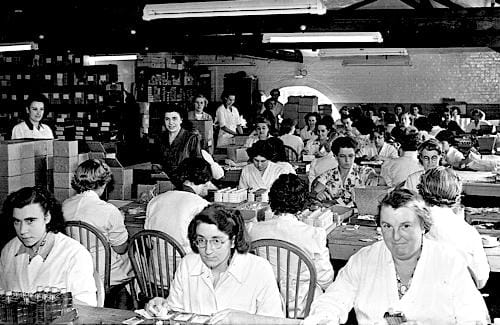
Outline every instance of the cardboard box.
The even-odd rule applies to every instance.
[[[89,158],[89,154],[87,153],[80,153],[82,154],[78,154],[78,165],[79,165],[84,162],[88,160]]]
[[[288,99],[287,103],[294,104],[299,104],[300,100],[300,96],[289,96]]]
[[[67,141],[59,140],[54,142],[53,146],[54,156],[61,157],[73,157],[78,155],[78,141]]]
[[[175,190],[175,186],[174,185],[171,181],[165,180],[160,180],[158,181],[157,182],[158,192],[161,193],[163,193],[169,191]]]
[[[245,162],[249,160],[246,147],[236,146],[228,146],[226,147],[228,159],[232,160],[235,162]]]
[[[133,182],[133,170],[131,169],[126,169],[122,167],[110,167],[113,177],[115,184],[132,184]]]
[[[71,188],[71,182],[73,178],[73,173],[64,173],[54,172],[53,176],[54,180],[54,187],[59,188]]]
[[[316,96],[303,96],[299,97],[299,106],[311,106],[309,107],[316,106],[317,108],[318,104],[318,97]]]
[[[205,121],[199,120],[190,120],[190,121],[193,125],[200,133],[202,137],[202,139],[207,140],[212,140],[213,142],[213,122],[210,120]]]
[[[54,172],[62,173],[63,172],[68,173],[72,173],[77,169],[78,165],[78,156],[69,157],[65,157],[55,156],[54,159]]]
[[[0,166],[0,176],[13,176],[30,173],[33,173],[35,169],[35,158],[23,158],[25,159],[1,161]]]
[[[5,192],[10,193],[18,190],[24,187],[30,187],[35,186],[35,177],[34,173],[28,173],[30,174],[25,174],[13,176],[6,176],[8,177],[2,176],[0,178],[0,192]]]
[[[286,114],[290,112],[297,112],[298,110],[299,104],[297,103],[286,103],[283,110],[284,112],[284,114]]]
[[[112,191],[108,193],[108,199],[119,200],[130,200],[132,197],[132,184],[114,184],[114,187]]]
[[[34,157],[34,150],[33,141],[19,140],[9,140],[0,142],[0,161],[15,160]]]
[[[48,156],[52,156],[54,155],[54,151],[53,144],[54,140],[36,140],[33,142],[34,146],[34,156],[37,157]]]
[[[232,139],[232,144],[234,144],[236,146],[241,146],[245,145],[246,141],[247,141],[249,136],[247,135],[235,135]]]
[[[55,186],[54,191],[54,195],[57,200],[62,203],[62,202],[70,197],[74,196],[76,193],[76,191],[74,189],[70,188],[56,188]]]

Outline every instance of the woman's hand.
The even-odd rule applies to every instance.
[[[225,309],[214,314],[213,314],[209,324],[216,324],[220,325],[225,324],[248,324],[250,319],[252,315],[246,312],[236,310],[232,309]]]
[[[146,304],[145,309],[147,312],[153,316],[160,316],[168,313],[169,308],[168,307],[167,300],[164,298],[158,297],[156,297],[152,299]]]

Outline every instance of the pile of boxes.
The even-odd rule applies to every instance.
[[[306,114],[314,112],[319,112],[318,105],[318,96],[288,96],[288,102],[284,106],[284,118],[290,118],[296,120],[299,128],[303,128],[305,126],[305,122],[304,118]]]
[[[213,154],[214,149],[213,134],[213,128],[214,128],[212,120],[190,120],[190,121],[193,125],[193,127],[197,129],[200,133],[201,137],[201,147],[206,150],[211,154]]]
[[[130,200],[132,197],[133,171],[133,169],[124,168],[118,160],[113,158],[105,159],[106,164],[110,167],[113,177],[114,182],[112,191],[108,192],[108,199],[123,200]]]
[[[53,146],[54,140],[36,140],[33,142],[34,148],[34,170],[35,184],[39,186],[43,186],[52,192],[54,187],[53,177],[54,169],[54,151]]]
[[[216,191],[214,194],[214,201],[217,202],[240,203],[247,200],[247,189],[227,188]]]
[[[0,142],[0,202],[2,205],[9,193],[16,191],[24,187],[35,185],[35,173],[34,146],[33,141],[15,140],[8,141]]]
[[[317,227],[328,228],[333,222],[333,213],[331,209],[326,208],[322,208],[314,211],[307,209],[300,213],[298,219],[307,224],[313,226]]]
[[[71,182],[73,178],[73,175],[77,168],[80,162],[85,161],[89,154],[83,154],[79,157],[78,150],[78,141],[63,141],[54,141],[54,194],[55,198],[62,202],[68,198],[76,194],[75,190],[71,186]]]

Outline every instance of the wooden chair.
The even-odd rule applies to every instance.
[[[141,303],[145,302],[154,297],[167,297],[171,283],[173,280],[176,270],[181,258],[185,255],[183,248],[174,238],[163,232],[154,230],[143,230],[133,235],[129,242],[128,253],[141,291],[139,301]]]
[[[281,295],[283,296],[285,304],[285,316],[288,318],[304,318],[308,316],[314,296],[317,276],[315,267],[313,261],[297,246],[291,243],[285,241],[274,239],[261,239],[252,242],[251,247],[254,254],[265,258],[270,262],[273,267]],[[300,296],[305,298],[305,304],[301,306],[302,302],[295,298]],[[301,290],[300,285],[306,283],[307,291]]]
[[[106,296],[109,292],[110,286],[111,248],[111,247],[106,237],[94,226],[82,221],[66,221],[65,226],[67,235],[81,243],[90,253],[93,259],[95,272],[99,275],[99,279],[95,278],[98,285],[97,280],[102,281],[104,286],[103,288],[98,287],[98,304],[104,303],[104,297],[102,297],[102,290]]]
[[[294,162],[299,161],[299,155],[295,150],[295,149],[289,146],[285,145],[284,145],[286,157],[288,162]]]

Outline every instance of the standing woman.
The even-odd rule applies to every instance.
[[[161,134],[159,142],[160,146],[161,164],[163,169],[169,176],[179,165],[185,158],[192,157],[201,157],[200,139],[197,134],[182,128],[183,117],[182,116],[182,111],[178,108],[170,105],[165,112],[164,119],[164,123],[166,131]]]
[[[223,104],[217,108],[216,113],[216,117],[215,121],[219,128],[217,140],[217,147],[223,146],[227,145],[231,143],[231,138],[239,134],[243,134],[242,123],[242,119],[237,108],[233,106],[236,99],[236,95],[232,92],[224,90],[221,96]]]
[[[188,120],[202,120],[204,121],[209,120],[213,121],[213,120],[212,116],[205,112],[204,113],[204,109],[208,106],[208,100],[204,95],[200,94],[195,97],[193,102],[194,104],[194,110],[188,112]]]
[[[54,137],[52,131],[48,125],[41,123],[44,115],[45,108],[48,102],[47,98],[41,94],[32,94],[27,101],[26,113],[27,115],[24,121],[13,127],[11,139],[53,139]]]
[[[4,217],[12,223],[16,236],[6,244],[2,250],[0,262],[0,287],[6,290],[26,292],[36,292],[39,286],[47,287],[66,288],[68,292],[72,292],[75,303],[93,306],[97,305],[96,285],[93,274],[94,266],[91,255],[80,243],[64,234],[64,222],[60,205],[49,191],[40,187],[26,187],[8,195],[3,208]]]

